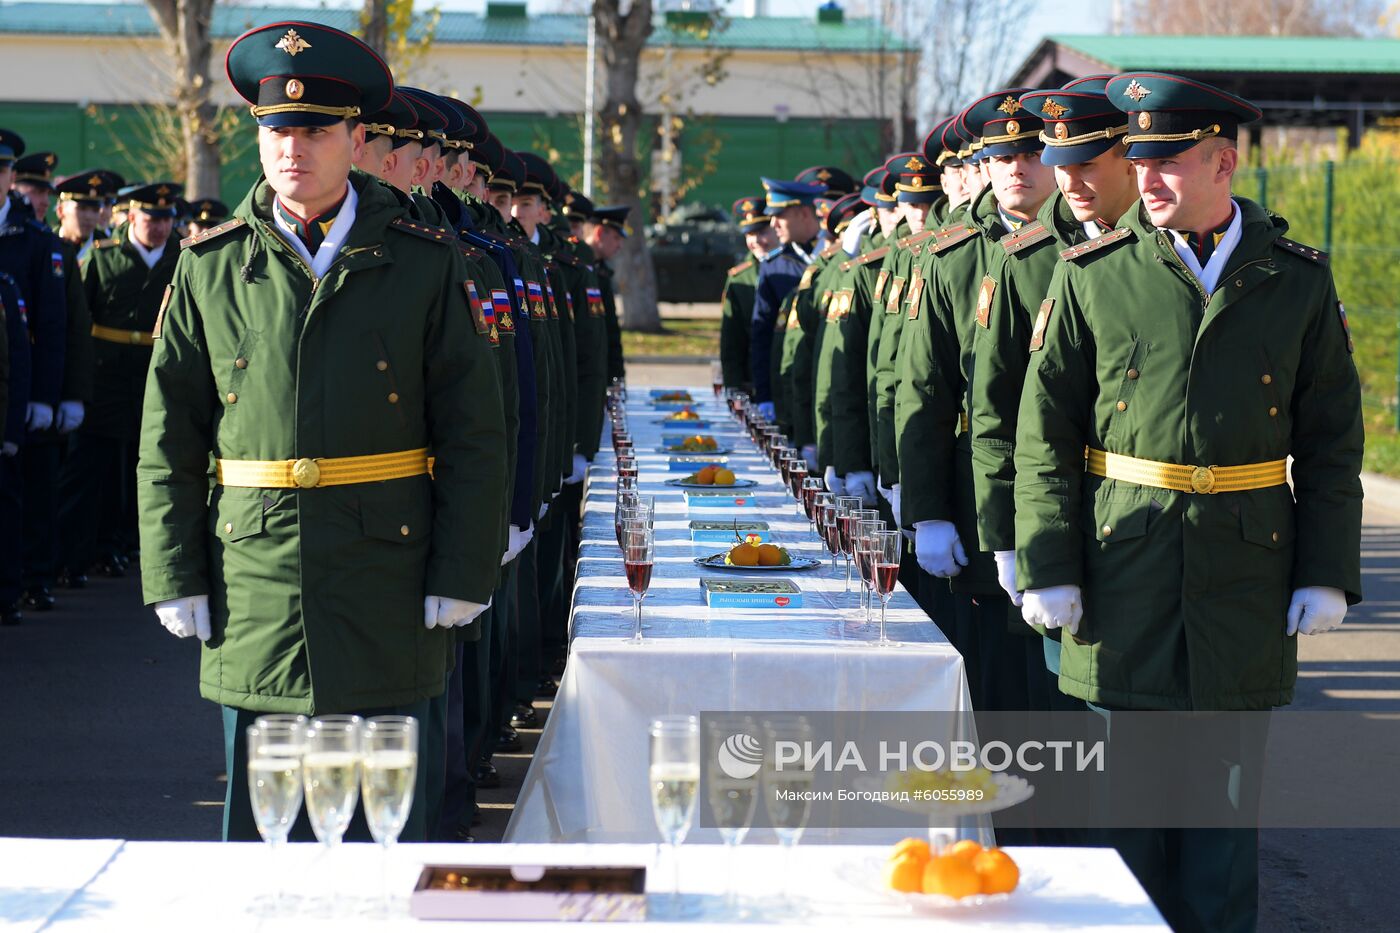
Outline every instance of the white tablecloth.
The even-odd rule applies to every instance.
[[[836,571],[775,472],[729,415],[691,389],[711,427],[666,433],[707,433],[735,451],[726,457],[738,476],[760,482],[746,507],[688,509],[683,492],[664,483],[685,474],[667,471],[668,455],[660,452],[663,416],[638,392],[629,402],[629,426],[637,452],[642,493],[656,496],[656,555],[651,588],[644,602],[645,645],[627,644],[634,616],[613,526],[616,476],[610,449],[603,450],[590,470],[584,506],[583,536],[573,598],[570,656],[552,709],[505,836],[508,842],[651,842],[657,839],[647,790],[648,724],[656,716],[710,711],[843,710],[884,711],[969,710],[962,658],[902,587],[891,599],[888,617],[890,636],[903,644],[893,648],[876,648],[877,624],[866,625],[857,603],[858,582],[845,594],[845,565]],[[692,544],[687,524],[693,519],[734,519],[768,521],[775,540],[799,555],[828,559],[822,569],[786,574],[804,591],[802,609],[708,609],[698,583],[701,577],[733,577],[735,573],[699,568],[692,559],[726,550],[723,544]],[[885,841],[900,834],[889,831],[811,830],[811,842]],[[699,842],[719,841],[715,830],[696,830]]]
[[[121,840],[61,840],[0,838],[0,931],[11,933],[38,931],[105,868],[122,846]]]
[[[267,931],[424,930],[467,928],[464,924],[413,921],[402,904],[397,917],[375,917],[382,877],[397,896],[407,897],[423,863],[526,865],[642,865],[651,867],[648,890],[665,893],[671,888],[671,860],[652,846],[413,845],[396,848],[386,870],[377,847],[349,844],[325,857],[314,844],[294,845],[274,860],[261,844],[108,842],[95,876],[67,892],[79,867],[88,868],[99,849],[87,841],[0,840],[7,875],[15,861],[29,866],[23,876],[38,887],[66,890],[64,901],[43,929],[202,933]],[[939,911],[936,920],[970,928],[1006,930],[1167,930],[1121,858],[1111,849],[1011,849],[1021,869],[1025,885],[1002,904]],[[770,899],[782,883],[782,860],[775,846],[745,845],[738,849],[732,871],[738,892],[756,919],[793,926],[850,928],[853,921],[928,929],[931,921],[880,891],[871,873],[888,852],[884,847],[797,847],[791,864],[792,896],[803,905],[799,913],[775,911]],[[684,903],[708,912],[718,909],[729,866],[721,847],[685,845],[681,848],[680,883]],[[296,896],[338,890],[345,916],[328,918],[303,906],[292,916],[268,919],[252,915],[274,889],[275,879]],[[8,897],[0,899],[0,923],[24,902]],[[526,931],[546,925],[513,922],[495,928]]]

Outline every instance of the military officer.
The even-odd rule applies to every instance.
[[[754,294],[760,263],[778,247],[777,235],[767,217],[762,212],[764,200],[760,195],[737,199],[732,206],[732,213],[737,227],[743,235],[747,258],[728,270],[721,300],[720,356],[724,386],[751,393],[752,383],[749,343]]]
[[[5,558],[18,561],[20,538],[17,530],[22,520],[22,477],[18,455],[25,439],[25,420],[30,388],[30,344],[24,302],[16,282],[8,273],[0,272],[0,326],[4,334],[0,339],[0,426],[0,515],[7,523],[7,533],[0,536],[0,550]],[[10,608],[0,607],[0,625],[14,625],[22,622],[22,611],[16,605]]]
[[[980,547],[994,553],[1001,585],[1015,605],[1022,603],[1015,581],[1014,470],[1015,431],[1034,317],[1063,251],[1109,230],[1138,198],[1133,166],[1123,158],[1122,136],[1128,131],[1126,116],[1109,102],[1103,90],[1109,75],[1074,80],[1059,90],[1034,91],[1021,97],[1022,106],[1044,117],[1042,165],[1053,166],[1060,191],[1045,201],[1036,221],[1001,239],[1002,254],[996,256],[989,275],[997,284],[981,330],[977,331],[971,414],[974,480],[977,497],[977,525]],[[1025,655],[1028,709],[1075,708],[1080,702],[1064,696],[1045,674],[1047,668],[1057,676],[1060,648],[1057,631],[1045,639],[1042,652]]]
[[[1127,114],[1126,155],[1134,164],[1141,201],[1111,231],[1067,251],[1037,312],[1016,440],[1016,550],[1026,621],[1062,629],[1059,688],[1104,709],[1262,710],[1292,702],[1298,635],[1332,630],[1361,597],[1360,560],[1362,425],[1359,383],[1346,318],[1323,253],[1284,237],[1288,223],[1229,190],[1238,164],[1237,128],[1261,116],[1251,103],[1213,87],[1172,75],[1140,72],[1117,75],[1105,86],[1108,99]],[[1117,835],[1120,850],[1174,929],[1246,930],[1257,921],[1257,833],[1253,830],[1176,830]]]
[[[115,195],[117,189],[108,187],[106,175],[97,171],[88,171],[78,173],[59,182],[55,188],[58,197],[57,214],[59,222],[58,235],[64,240],[74,246],[77,258],[80,262],[85,260],[96,238],[95,234],[106,197]]]
[[[902,526],[914,529],[917,561],[929,576],[950,579],[953,591],[960,595],[950,638],[966,659],[975,709],[1021,709],[1014,696],[1001,694],[1005,660],[1002,643],[1011,635],[1012,609],[998,583],[992,555],[977,550],[975,492],[972,481],[968,411],[975,333],[998,284],[988,275],[999,238],[1029,221],[1053,188],[1052,171],[1039,163],[1041,121],[1022,107],[1018,98],[1030,88],[1008,88],[983,97],[962,112],[961,123],[981,141],[980,157],[987,162],[992,185],[977,195],[967,221],[944,237],[935,237],[924,251],[903,327],[899,352],[900,378],[896,396]]]
[[[54,172],[58,164],[58,156],[52,152],[34,152],[15,160],[12,186],[30,205],[37,220],[46,223],[54,188],[53,184]]]
[[[18,134],[0,128],[0,271],[10,276],[19,294],[14,304],[23,304],[29,344],[29,381],[21,441],[5,459],[0,518],[8,533],[0,534],[0,624],[19,624],[22,620],[20,601],[24,586],[23,535],[25,507],[25,446],[30,438],[49,429],[62,399],[68,325],[65,299],[63,255],[55,236],[36,218],[28,201],[17,191],[11,189],[15,160],[23,155],[26,143]]]
[[[616,309],[615,290],[613,283],[614,272],[609,261],[621,250],[630,229],[626,220],[631,209],[624,205],[605,207],[595,207],[585,225],[584,240],[599,258],[595,267],[604,308],[608,348],[608,372],[610,381],[625,380],[625,366],[622,352],[619,321]]]
[[[360,40],[317,23],[283,22],[251,30],[233,41],[226,62],[230,80],[256,117],[263,173],[228,222],[186,242],[170,294],[158,318],[144,412],[140,464],[144,595],[171,633],[205,642],[200,692],[223,706],[229,782],[225,821],[226,838],[255,837],[247,796],[243,728],[258,712],[402,712],[425,719],[429,700],[444,691],[454,627],[471,623],[490,601],[505,535],[500,502],[505,492],[503,414],[489,339],[475,331],[461,256],[450,233],[417,224],[391,190],[350,169],[365,140],[359,116],[383,109],[394,87],[387,66]],[[406,838],[424,838],[425,782],[433,766],[421,733],[419,783]],[[396,308],[393,327],[383,327],[384,308]],[[211,454],[215,459],[213,495],[208,476]]]
[[[218,199],[206,198],[190,203],[191,212],[188,228],[188,235],[196,236],[226,221],[230,215],[229,207]]]

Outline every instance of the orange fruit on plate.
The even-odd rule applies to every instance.
[[[961,898],[982,893],[982,878],[968,861],[956,855],[942,855],[932,858],[926,865],[922,879],[922,891],[926,894],[938,894],[954,898]]]
[[[931,847],[927,840],[914,837],[910,837],[902,840],[894,846],[890,858],[893,859],[905,855],[914,855],[925,862],[932,857]]]
[[[981,891],[985,894],[1007,893],[1015,889],[1019,881],[1019,869],[1013,859],[1002,850],[995,848],[981,852],[974,857],[972,864],[981,881]]]
[[[730,486],[734,485],[736,478],[734,472],[726,468],[718,468],[713,475],[713,484],[717,486]]]
[[[946,856],[961,858],[970,865],[975,857],[984,851],[981,845],[973,839],[963,839],[955,842],[943,850],[940,854]]]
[[[737,566],[756,566],[759,562],[759,547],[745,543],[736,546],[729,551],[730,564]]]
[[[696,483],[703,485],[710,485],[714,483],[716,474],[719,468],[712,465],[702,468],[696,475]]]
[[[921,893],[926,861],[913,853],[907,853],[894,856],[888,861],[885,871],[885,879],[888,887],[896,891],[911,893]]]
[[[758,565],[763,566],[777,566],[783,564],[783,552],[781,548],[773,544],[769,544],[765,543],[758,546]]]

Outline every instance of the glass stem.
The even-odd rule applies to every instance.
[[[670,844],[672,867],[671,907],[673,908],[673,913],[679,902],[680,895],[679,888],[679,844],[673,839]]]
[[[844,554],[846,566],[845,594],[850,592],[851,578],[851,560],[849,554]]]
[[[634,628],[632,638],[633,643],[642,643],[642,597],[634,595],[635,611],[635,615]]]
[[[886,634],[886,620],[887,600],[882,594],[881,599],[880,632],[879,639],[881,644],[887,644],[888,640]]]
[[[391,903],[389,883],[389,845],[387,841],[381,845],[380,873],[381,891],[381,908],[386,919],[391,915]]]
[[[737,896],[734,881],[734,866],[737,843],[726,843],[727,853],[726,866],[725,908],[727,913],[733,914],[737,905]]]

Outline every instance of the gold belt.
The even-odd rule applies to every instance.
[[[97,339],[120,344],[152,347],[154,342],[151,332],[123,330],[95,324],[91,328],[91,335]]]
[[[964,434],[968,432],[970,428],[970,423],[969,418],[966,412],[960,412],[959,417],[958,434]]]
[[[312,488],[376,482],[422,475],[429,472],[430,466],[427,447],[414,450],[383,454],[333,458],[306,458],[278,461],[216,460],[217,482],[225,486],[263,488]]]
[[[1088,448],[1086,452],[1086,472],[1111,479],[1128,481],[1139,485],[1172,490],[1185,493],[1209,494],[1266,488],[1283,484],[1286,480],[1286,459],[1234,466],[1203,466],[1179,465],[1137,458]]]

